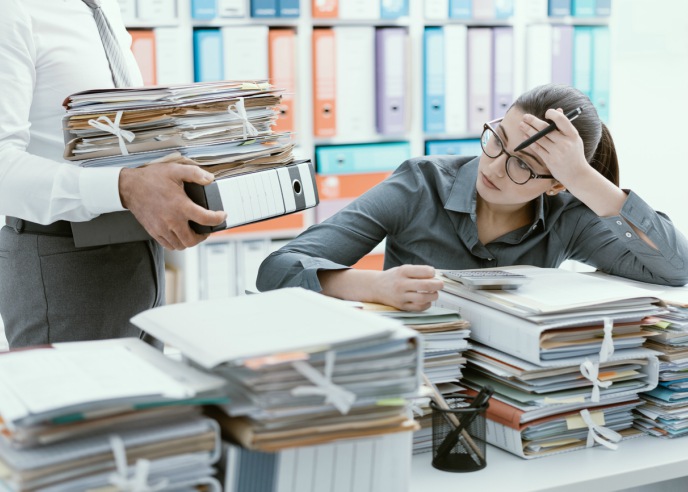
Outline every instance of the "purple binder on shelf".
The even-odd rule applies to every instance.
[[[376,125],[378,133],[386,135],[403,134],[407,131],[406,118],[406,104],[408,69],[408,36],[405,28],[391,27],[376,29]]]
[[[573,85],[573,43],[574,27],[570,25],[555,25],[552,29],[552,82],[558,84]]]

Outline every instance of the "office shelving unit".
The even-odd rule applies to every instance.
[[[245,26],[256,25],[293,28],[296,32],[296,100],[295,127],[297,147],[295,154],[300,158],[316,159],[315,150],[317,146],[408,141],[412,157],[424,155],[426,142],[432,140],[446,140],[475,139],[480,136],[474,133],[454,134],[425,134],[423,124],[423,108],[424,82],[423,78],[424,34],[425,27],[461,24],[470,27],[489,27],[508,26],[513,28],[513,95],[517,96],[526,89],[526,30],[529,25],[539,23],[578,25],[607,25],[608,18],[557,17],[552,19],[545,15],[547,2],[542,0],[514,0],[514,15],[506,19],[426,19],[424,2],[420,0],[409,0],[409,15],[398,19],[375,19],[369,20],[312,18],[311,13],[311,0],[300,0],[300,16],[296,18],[216,18],[208,20],[191,19],[191,0],[176,0],[176,20],[153,21],[143,20],[128,20],[127,25],[132,28],[174,27],[188,48],[179,54],[180,70],[186,71],[185,82],[193,81],[193,28]],[[313,83],[312,36],[314,28],[340,26],[403,27],[408,31],[410,75],[410,89],[407,108],[410,113],[407,132],[400,136],[369,135],[364,138],[349,138],[345,135],[328,138],[314,137],[313,110]],[[265,255],[275,249],[274,241],[282,241],[294,237],[306,227],[314,223],[315,214],[311,210],[304,212],[304,227],[246,232],[228,231],[212,235],[205,243],[182,252],[170,252],[167,256],[168,263],[182,273],[180,300],[194,300],[208,293],[203,291],[204,273],[203,248],[212,247],[214,243],[233,242],[237,252],[248,242],[255,249],[262,249]],[[255,272],[242,274],[241,258],[235,259],[234,275],[240,276],[239,284],[228,290],[240,295]],[[246,14],[250,14],[250,0],[246,0]],[[373,252],[381,256],[384,251],[380,248]],[[121,0],[130,5],[133,0]],[[137,0],[145,2],[154,0]]]

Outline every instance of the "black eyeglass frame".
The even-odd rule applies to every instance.
[[[507,151],[503,142],[492,125],[501,122],[504,118],[499,118],[485,123],[483,131],[480,138],[480,143],[482,151],[486,156],[492,159],[496,159],[504,153],[508,156],[505,162],[505,172],[512,182],[518,185],[523,185],[527,183],[532,179],[556,179],[551,174],[541,174],[535,173],[527,163],[521,159]],[[508,161],[513,158],[524,166],[530,172],[530,176],[524,182],[518,182],[510,175]],[[483,143],[485,134],[487,130],[491,131],[499,144],[501,149],[497,155],[492,156],[488,154]]]

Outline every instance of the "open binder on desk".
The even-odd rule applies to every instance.
[[[298,161],[285,166],[252,168],[218,179],[208,185],[203,186],[192,183],[185,183],[185,191],[194,202],[208,209],[226,211],[228,215],[225,223],[215,227],[201,226],[192,222],[191,227],[198,233],[214,232],[293,213],[316,206],[319,202],[315,179],[314,165],[309,161]],[[87,222],[71,222],[76,247],[81,247],[137,241],[151,239],[149,235],[129,211],[103,214]]]

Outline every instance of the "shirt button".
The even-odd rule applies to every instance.
[[[617,225],[622,225],[622,222],[618,220],[616,222]]]
[[[625,234],[627,238],[631,238],[632,236],[633,235],[629,232],[628,232]]]
[[[532,228],[532,230],[536,230],[537,229],[537,225],[534,225]]]
[[[493,258],[489,258],[486,260],[490,261],[493,261]]]

